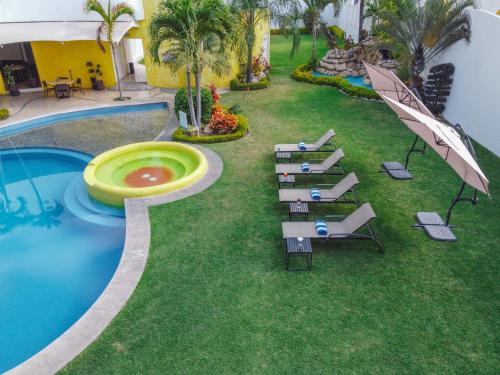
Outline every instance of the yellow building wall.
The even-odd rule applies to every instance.
[[[2,95],[6,94],[5,86],[2,75],[0,73],[0,95]]]
[[[107,41],[105,44],[106,51],[104,54],[95,41],[83,41],[59,42],[44,41],[40,42],[31,42],[31,44],[40,80],[51,81],[55,80],[58,76],[69,76],[70,69],[74,79],[81,78],[84,88],[91,88],[90,76],[86,62],[91,61],[94,65],[101,64],[101,70],[104,72],[102,77],[105,87],[113,87],[116,83],[111,52]]]
[[[168,88],[179,88],[186,86],[185,69],[181,69],[174,73],[170,69],[163,65],[154,64],[150,56],[148,51],[150,43],[148,33],[149,20],[152,14],[157,11],[160,0],[143,0],[145,19],[139,23],[139,30],[131,32],[131,37],[136,36],[142,36],[143,48],[144,48],[147,83],[152,86]],[[219,77],[211,72],[209,69],[205,69],[202,75],[202,85],[206,86],[212,83],[221,88],[228,88],[231,79],[235,78],[239,71],[239,63],[234,55],[229,59],[231,67],[229,72]],[[256,41],[254,49],[254,55],[259,54],[261,49],[263,40],[266,33],[268,34],[268,40],[270,40],[269,35],[270,29],[268,21],[262,21],[257,28],[256,35]]]

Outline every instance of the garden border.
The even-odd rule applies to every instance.
[[[238,119],[238,125],[234,133],[217,135],[202,136],[202,137],[186,135],[180,127],[176,129],[172,135],[172,138],[174,141],[183,142],[194,144],[208,144],[229,142],[238,140],[244,137],[249,134],[248,120],[245,116],[241,115],[236,115]]]
[[[381,101],[380,97],[374,90],[364,87],[353,86],[344,78],[337,76],[315,76],[308,70],[309,68],[308,64],[300,64],[292,73],[292,78],[295,80],[309,83],[334,87],[348,95],[363,99]]]

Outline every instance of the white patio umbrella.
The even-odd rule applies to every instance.
[[[370,77],[374,90],[380,95],[383,100],[387,102],[386,98],[390,98],[406,105],[434,119],[435,117],[432,113],[423,103],[418,96],[404,84],[392,71],[364,62],[363,63]],[[400,179],[406,179],[411,178],[411,174],[407,171],[409,160],[411,153],[416,152],[425,153],[425,143],[422,149],[416,148],[418,141],[418,134],[407,154],[404,167],[400,162],[384,162],[383,167],[393,178]]]
[[[462,179],[466,183],[489,196],[488,186],[489,182],[471,153],[461,139],[460,135],[451,127],[436,120],[408,106],[388,97],[384,96],[382,97],[396,113],[401,120],[416,134],[421,138],[443,158],[455,171]]]
[[[449,226],[452,210],[459,201],[468,201],[474,204],[478,203],[477,191],[481,191],[490,197],[488,180],[473,156],[473,149],[469,138],[464,134],[464,142],[455,129],[397,101],[387,97],[382,97],[400,117],[407,127],[421,138],[445,160],[460,177],[463,182],[457,194],[448,209],[447,216],[445,222],[436,212],[417,212],[417,218],[420,223],[416,227],[422,227],[432,239],[443,241],[455,241],[456,238]],[[462,196],[467,183],[475,189],[474,194],[470,199]]]
[[[363,62],[370,77],[373,88],[385,101],[384,96],[404,104],[432,118],[436,118],[432,113],[412,91],[391,71],[386,69]]]

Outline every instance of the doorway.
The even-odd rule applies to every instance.
[[[28,41],[21,43],[13,43],[0,45],[0,67],[2,68],[6,65],[10,65],[17,88],[23,91],[30,91],[34,90],[38,91],[41,85],[31,45]]]

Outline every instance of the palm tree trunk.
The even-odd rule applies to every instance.
[[[421,87],[421,74],[425,68],[425,60],[421,51],[421,49],[417,49],[415,52],[410,65],[410,89],[416,89],[420,91]]]
[[[251,83],[253,74],[253,49],[255,41],[254,23],[255,21],[255,12],[251,10],[250,15],[250,19],[248,23],[246,33],[247,55],[246,79],[246,83]]]
[[[197,125],[201,130],[202,122],[202,111],[201,90],[201,71],[197,71],[195,75],[196,95],[196,100],[197,120]]]
[[[361,43],[363,39],[363,33],[364,13],[364,0],[360,0],[359,3],[360,8],[359,9],[359,18],[358,39],[358,43]]]
[[[316,24],[314,22],[311,29],[312,35],[312,46],[311,59],[311,63],[313,71],[317,71],[316,70],[318,66],[317,48],[317,44],[318,34]]]
[[[196,128],[197,126],[197,122],[194,107],[192,92],[191,83],[191,70],[190,66],[186,66],[186,86],[188,103],[190,114],[191,122]],[[199,134],[199,130],[197,127],[198,134]]]
[[[119,100],[123,100],[124,98],[122,92],[120,79],[118,70],[116,57],[114,43],[112,42],[110,42],[112,52],[113,56],[114,65],[117,82],[119,91]]]

